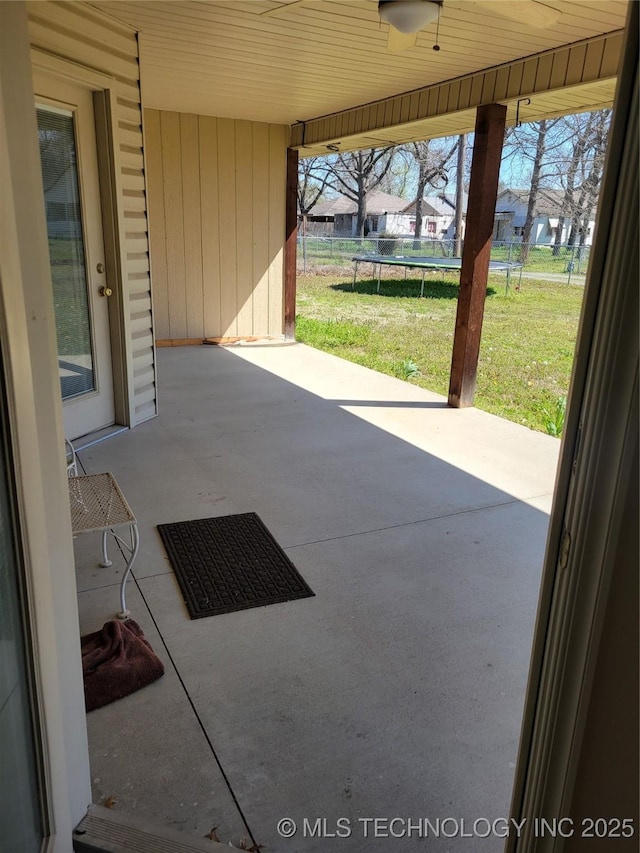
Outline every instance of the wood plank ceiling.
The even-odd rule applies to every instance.
[[[435,23],[419,33],[415,47],[397,54],[387,51],[388,26],[379,21],[376,0],[306,0],[274,15],[262,14],[283,4],[284,0],[153,1],[95,0],[92,4],[141,31],[141,76],[146,107],[290,125],[458,77],[624,28],[628,0],[543,0],[563,13],[556,25],[540,30],[494,13],[479,0],[445,0],[439,27],[440,52],[433,51]],[[522,0],[503,0],[514,7]],[[558,109],[571,102],[566,96]]]

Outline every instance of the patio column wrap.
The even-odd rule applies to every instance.
[[[466,220],[465,238],[463,251],[448,401],[451,407],[467,407],[473,405],[489,267],[499,175],[507,108],[500,104],[491,104],[477,108],[474,144]]]
[[[287,149],[286,201],[286,212],[285,216],[286,234],[284,266],[284,329],[285,339],[290,340],[295,339],[296,287],[297,235],[297,196],[298,174],[298,150]]]

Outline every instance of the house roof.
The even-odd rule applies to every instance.
[[[327,152],[327,144],[339,142],[341,151],[473,131],[477,103],[504,102],[508,107],[508,122],[514,122],[517,103],[522,121],[607,105],[612,101],[628,0],[579,0],[545,3],[489,3],[460,0],[443,4],[438,23],[439,53],[432,50],[436,34],[435,22],[419,32],[414,46],[396,53],[388,49],[389,26],[380,22],[376,0],[165,0],[95,0],[89,3],[139,31],[145,104],[149,108],[295,126],[292,144],[305,155]],[[517,5],[517,15],[499,9]],[[521,100],[535,93],[528,106]]]
[[[422,210],[423,216],[430,216],[435,217],[439,215],[439,213],[435,206],[431,204],[431,200],[425,197],[423,200],[423,205]],[[403,211],[408,214],[415,215],[416,209],[416,202],[412,201]]]
[[[313,207],[309,213],[310,217],[319,216],[333,216],[337,213],[342,213],[347,212],[348,207],[351,203],[350,200],[343,196],[337,196],[337,197],[319,202]]]
[[[558,216],[564,202],[564,190],[541,189],[538,193],[535,205],[536,216]],[[531,190],[525,189],[514,190],[507,189],[499,193],[496,204],[496,214],[514,212],[515,205],[527,207]]]
[[[456,198],[454,194],[449,194],[441,193],[441,194],[426,196],[423,200],[423,214],[431,216],[449,216],[455,213]],[[415,213],[415,201],[406,208],[405,212]],[[466,211],[467,201],[467,193],[463,194],[463,211]]]
[[[366,214],[379,215],[386,213],[396,213],[403,212],[407,205],[407,200],[378,190],[374,190],[367,194]],[[337,196],[339,197],[317,204],[310,213],[311,216],[334,216],[338,214],[353,214],[357,212],[357,206],[355,202],[345,196]]]
[[[440,193],[436,196],[441,200],[455,210],[456,204],[456,193]],[[462,205],[464,210],[466,210],[468,199],[468,194],[464,191],[462,194]]]

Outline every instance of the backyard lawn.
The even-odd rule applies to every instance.
[[[420,279],[384,278],[378,296],[375,282],[360,279],[352,292],[350,276],[298,276],[297,340],[444,395],[447,395],[456,307],[457,277],[437,273],[437,278],[425,281],[425,298],[420,298]],[[506,295],[504,274],[491,276],[487,296],[476,395],[477,407],[540,431],[552,433],[559,401],[568,390],[583,290],[582,286],[525,279],[519,292],[512,287]]]

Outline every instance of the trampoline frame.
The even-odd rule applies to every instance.
[[[354,275],[351,289],[355,289],[358,267],[359,263],[372,263],[372,280],[375,280],[375,269],[377,264],[378,269],[376,293],[380,293],[381,270],[382,266],[397,266],[405,268],[405,281],[409,269],[420,269],[422,274],[420,296],[424,297],[424,282],[425,272],[430,270],[461,271],[462,258],[393,256],[371,255],[359,255],[353,257],[354,267]],[[518,262],[490,261],[489,271],[506,271],[506,294],[509,290],[511,271],[517,269],[521,270],[516,290],[520,290],[523,264]]]

